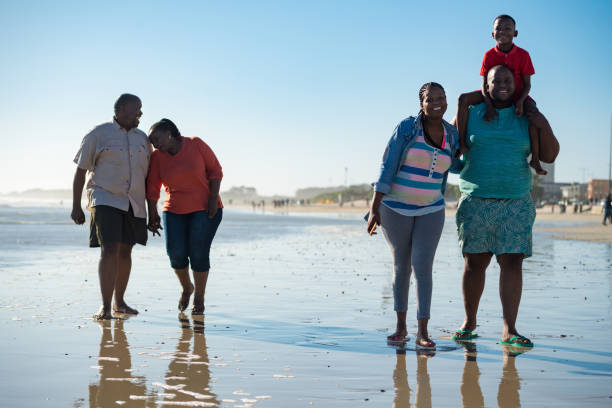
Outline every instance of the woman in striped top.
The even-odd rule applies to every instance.
[[[381,225],[385,237],[392,251],[394,275],[393,279],[394,307],[397,314],[397,330],[387,338],[391,342],[407,342],[406,314],[410,277],[413,266],[417,288],[417,309],[418,331],[416,341],[417,348],[434,349],[436,344],[430,339],[427,327],[430,314],[432,287],[432,264],[444,223],[444,194],[449,170],[459,169],[460,165],[456,157],[459,148],[457,129],[442,119],[447,107],[445,92],[440,84],[431,82],[422,86],[419,92],[421,110],[418,116],[405,119],[397,126],[384,154],[379,178],[374,187],[375,192],[368,219],[368,233],[374,235],[377,225]]]

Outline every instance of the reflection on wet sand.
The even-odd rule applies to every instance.
[[[515,351],[513,347],[509,346],[503,346],[504,351],[503,364],[503,373],[499,384],[497,400],[500,408],[512,408],[521,407],[520,396],[519,394],[521,378],[519,376],[515,365],[517,356],[531,350],[529,349],[523,349],[519,351]]]
[[[511,347],[503,346],[503,370],[498,389],[497,400],[499,408],[521,408],[519,391],[521,378],[520,380],[515,364],[517,356],[530,350],[526,349],[517,350]],[[479,379],[481,374],[477,362],[477,347],[475,343],[471,342],[459,342],[464,348],[465,363],[462,378],[461,390],[462,404],[462,408],[484,407],[485,405],[483,394],[479,383]]]
[[[479,380],[481,374],[477,362],[476,344],[471,342],[458,342],[464,349],[465,362],[462,376],[462,380],[460,389],[462,401],[462,407],[467,408],[484,407],[484,398],[480,387]]]
[[[171,358],[165,377],[165,382],[152,382],[153,389],[147,393],[146,378],[142,376],[132,376],[130,348],[124,329],[124,321],[119,319],[107,320],[98,322],[102,330],[97,368],[101,374],[98,383],[89,385],[89,407],[102,407],[119,406],[131,408],[168,406],[197,407],[219,407],[220,403],[215,394],[211,392],[209,387],[210,379],[209,362],[204,331],[204,322],[202,316],[195,316],[192,324],[187,316],[181,314],[178,319],[182,329],[181,336],[178,340],[175,352],[161,353],[162,359]],[[159,353],[150,356],[160,357]],[[191,349],[193,339],[193,351]]]
[[[201,407],[218,407],[220,403],[215,394],[210,391],[210,378],[209,361],[204,330],[204,323],[203,316],[194,316],[192,323],[185,314],[179,314],[179,321],[182,331],[165,377],[165,384],[153,384],[165,389],[164,393],[160,395],[164,397],[160,405],[192,406]],[[189,351],[193,341],[193,351]]]
[[[401,408],[410,407],[410,402],[411,390],[408,383],[408,377],[406,365],[406,349],[398,349],[396,352],[396,366],[393,375],[395,394],[393,405],[394,408]],[[416,351],[417,367],[417,382],[415,408],[431,408],[432,404],[430,378],[427,369],[427,364],[430,357],[434,357],[435,353],[424,353]]]
[[[146,395],[145,378],[140,376],[132,376],[131,358],[126,335],[123,326],[123,320],[104,320],[98,322],[102,331],[98,361],[100,376],[98,384],[90,384],[89,389],[89,399],[90,407],[105,407],[121,405],[127,407],[140,407],[151,406],[144,400],[131,400],[129,395]]]

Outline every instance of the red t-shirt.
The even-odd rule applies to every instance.
[[[497,46],[487,51],[484,56],[480,72],[480,76],[485,76],[492,67],[499,65],[504,65],[511,69],[514,75],[515,87],[515,95],[519,95],[524,86],[523,77],[525,75],[533,75],[535,72],[529,53],[525,50],[513,44],[513,48],[507,53],[500,51]]]
[[[221,166],[212,150],[207,144],[197,137],[190,138],[182,137],[182,149],[175,155],[156,150],[152,153],[147,178],[147,190],[146,195],[147,199],[159,200],[161,184],[164,185],[167,197],[162,210],[180,214],[185,214],[197,211],[208,210],[208,201],[210,194],[209,183],[210,179],[222,179],[223,175]],[[218,207],[223,209],[222,200],[218,197]]]

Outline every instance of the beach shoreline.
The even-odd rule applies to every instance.
[[[604,226],[602,222],[603,215],[598,213],[597,207],[588,212],[578,213],[568,212],[560,213],[558,207],[555,208],[557,212],[552,212],[551,206],[536,209],[536,220],[535,229],[550,233],[552,237],[557,239],[612,243],[612,225]],[[332,214],[337,215],[348,214],[352,215],[361,214],[365,215],[369,209],[364,200],[356,203],[348,203],[342,206],[335,204],[292,205],[279,207],[268,205],[255,207],[248,205],[226,205],[226,208],[246,212],[294,215],[317,214]],[[446,217],[454,217],[456,213],[456,206],[452,202],[445,210]],[[551,226],[550,223],[563,223],[568,225],[558,226]]]

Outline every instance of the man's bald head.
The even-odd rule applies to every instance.
[[[513,72],[507,66],[503,65],[496,65],[489,70],[487,74],[487,80],[493,76],[499,71],[505,71],[511,75],[512,76],[513,76]]]
[[[490,69],[487,74],[487,91],[490,97],[495,101],[504,103],[512,100],[515,88],[513,72],[508,67],[501,65],[497,65]]]

